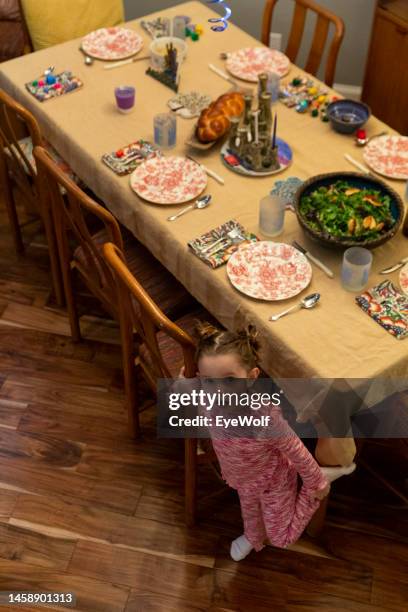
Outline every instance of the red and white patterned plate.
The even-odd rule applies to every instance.
[[[407,180],[408,178],[408,137],[394,135],[390,136],[385,135],[380,137],[375,138],[367,144],[364,150],[364,160],[370,168],[376,172],[389,178]]]
[[[408,295],[408,264],[406,264],[401,270],[400,272],[399,279],[400,286],[402,291],[407,295]]]
[[[271,301],[284,300],[295,296],[305,289],[310,283],[312,276],[312,268],[305,256],[292,246],[282,243],[276,243],[268,241],[260,241],[241,248],[232,255],[227,264],[227,274],[233,286],[243,293],[253,298]]]
[[[82,40],[81,47],[86,54],[97,59],[104,60],[119,60],[128,58],[139,52],[143,46],[143,40],[141,36],[132,30],[121,27],[111,27],[109,28],[102,28],[92,32],[85,36]]]
[[[154,158],[146,161],[137,168],[130,177],[131,188],[142,198],[152,203],[159,204],[180,204],[191,200],[199,196],[204,190],[207,184],[207,176],[203,169],[196,163],[183,157],[164,157],[160,158]]]
[[[276,73],[281,77],[288,73],[290,66],[289,58],[279,51],[274,49],[269,49],[265,47],[256,47],[252,48],[245,48],[235,52],[229,53],[226,63],[227,70],[234,76],[241,79],[252,82],[257,82],[259,74],[263,72],[272,72]]]

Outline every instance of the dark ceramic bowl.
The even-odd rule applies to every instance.
[[[404,205],[399,195],[384,182],[382,180],[362,174],[351,172],[336,172],[316,176],[311,178],[302,184],[296,194],[295,205],[295,209],[298,220],[305,233],[313,240],[327,247],[338,249],[343,249],[355,246],[359,246],[371,249],[375,248],[385,243],[392,238],[397,232],[402,222],[404,215]],[[393,226],[387,231],[374,238],[360,240],[342,239],[314,229],[310,227],[306,219],[300,212],[299,208],[302,197],[309,195],[321,187],[327,187],[337,181],[346,181],[352,187],[361,188],[373,188],[380,192],[381,196],[388,195],[391,199],[391,213],[394,220]]]
[[[329,104],[327,108],[327,115],[333,128],[337,131],[344,134],[351,134],[355,131],[363,126],[368,120],[371,114],[369,106],[364,103],[347,99],[340,100],[337,100]]]

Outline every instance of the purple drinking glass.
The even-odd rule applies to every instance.
[[[125,113],[131,112],[132,109],[135,103],[135,88],[131,86],[121,86],[115,88],[115,95],[117,107],[120,112]]]

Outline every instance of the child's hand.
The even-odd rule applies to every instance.
[[[328,484],[325,488],[314,492],[313,496],[315,499],[322,500],[326,497],[327,497],[330,491],[330,484]]]
[[[184,374],[185,370],[185,366],[183,366],[180,370],[179,374],[178,375],[179,380],[181,378],[185,378]]]

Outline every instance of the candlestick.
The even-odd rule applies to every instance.
[[[276,144],[276,138],[277,120],[277,111],[275,114],[273,130],[272,148],[275,148]]]

